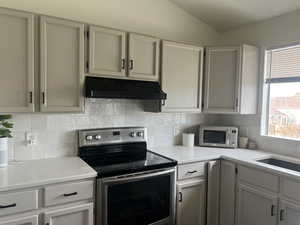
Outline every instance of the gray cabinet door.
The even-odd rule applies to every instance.
[[[128,56],[129,54],[128,65],[128,76],[134,79],[154,81],[158,81],[159,77],[159,39],[157,38],[136,34],[129,34],[129,49]]]
[[[0,220],[0,225],[38,225],[38,215],[32,215],[34,216],[23,217],[25,216],[20,216],[20,218],[15,218],[10,220],[10,219],[3,221]]]
[[[236,166],[234,163],[227,161],[222,160],[221,162],[220,179],[220,225],[234,225],[235,223],[235,211],[236,189]]]
[[[163,41],[162,48],[162,61],[161,78],[162,88],[168,95],[164,106],[162,106],[162,111],[166,112],[168,111],[172,112],[176,111],[180,112],[184,112],[188,111],[193,112],[201,112],[201,95],[202,91],[203,49],[202,47],[193,46],[174,42]]]
[[[238,113],[239,111],[240,72],[241,63],[241,47],[210,47],[206,49],[206,57],[205,80],[204,109],[204,112],[211,113]]]
[[[93,211],[93,205],[91,202],[90,204],[86,204],[77,206],[64,208],[51,211],[50,210],[45,212],[44,216],[45,220],[45,223],[51,225],[65,225],[69,224],[76,225],[93,225],[93,216],[94,218]]]
[[[6,9],[0,9],[0,27],[1,31],[0,40],[0,80],[1,78],[0,87],[0,113],[7,112],[34,112],[34,15],[29,13],[20,12]]]
[[[260,190],[252,188],[242,184],[239,184],[238,189],[237,221],[237,225],[276,225],[277,219],[277,195]]]
[[[84,100],[83,96],[84,68],[84,25],[80,23],[59,19],[41,16],[40,36],[41,64],[41,111],[46,112],[78,112],[83,111],[83,106]]]
[[[288,201],[282,200],[280,200],[280,208],[278,216],[279,218],[279,225],[299,225],[300,219],[300,205],[295,204]]]
[[[219,208],[220,194],[219,196],[220,190],[220,161],[209,161],[208,164],[208,175],[207,180],[208,178],[207,195],[207,225],[219,225]]]
[[[121,31],[94,26],[90,26],[89,29],[89,73],[99,75],[102,77],[126,77],[126,33]]]
[[[191,181],[182,182],[178,182],[177,187],[177,225],[204,225],[205,217],[205,180],[200,179],[196,180],[191,179]]]

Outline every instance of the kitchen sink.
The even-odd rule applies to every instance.
[[[278,159],[272,158],[266,158],[268,159],[256,160],[259,162],[264,163],[275,166],[291,170],[295,171],[300,172],[300,164],[290,162]]]

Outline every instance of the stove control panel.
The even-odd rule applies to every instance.
[[[79,130],[78,135],[79,143],[79,147],[85,146],[100,145],[117,143],[136,142],[143,142],[147,141],[147,129],[143,127],[123,127],[121,128],[107,128],[97,129]]]

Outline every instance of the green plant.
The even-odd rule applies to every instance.
[[[12,137],[11,132],[11,128],[13,128],[13,124],[8,121],[8,120],[12,118],[12,115],[0,115],[0,138],[9,137],[11,138]]]

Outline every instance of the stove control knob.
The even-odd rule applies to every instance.
[[[130,136],[134,138],[135,136],[136,138],[136,133],[134,132],[132,132],[131,131]]]
[[[141,132],[137,132],[137,136],[139,137],[143,137],[143,132],[139,131]]]
[[[97,140],[100,140],[101,139],[101,135],[98,134],[97,136],[96,134],[94,138]]]
[[[92,135],[88,135],[85,137],[87,141],[92,141],[93,140],[93,136]]]

